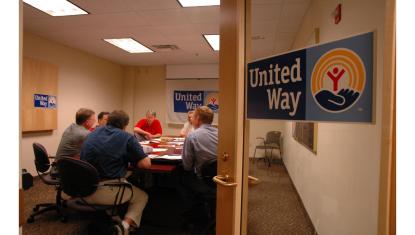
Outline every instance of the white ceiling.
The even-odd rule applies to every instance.
[[[219,6],[182,8],[176,0],[70,0],[75,4],[90,13],[89,15],[54,17],[48,15],[26,4],[23,9],[24,29],[42,37],[62,43],[70,47],[76,48],[121,64],[129,65],[190,64],[217,63],[219,53],[213,51],[203,38],[202,34],[219,34]],[[252,12],[253,20],[252,36],[259,36],[264,39],[254,40],[252,45],[254,58],[261,57],[289,50],[305,13],[311,0],[253,0]],[[104,42],[102,38],[120,38],[123,37],[132,37],[148,47],[159,44],[176,44],[181,50],[139,54],[131,54]]]

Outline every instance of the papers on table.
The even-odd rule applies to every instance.
[[[169,142],[166,144],[173,145],[180,145],[178,146],[185,144],[182,142]]]
[[[151,159],[153,159],[161,156],[154,154],[150,154],[147,156]]]
[[[151,146],[143,145],[142,145],[144,153],[149,153],[153,152],[153,148]]]
[[[167,148],[153,148],[153,152],[164,152],[168,150]]]
[[[185,138],[181,137],[177,137],[173,139],[173,141],[178,142],[184,142],[185,140]]]
[[[140,141],[139,143],[142,145],[147,145],[151,142],[149,141]]]
[[[161,159],[174,160],[181,160],[182,158],[182,156],[180,155],[164,155],[160,157]]]
[[[153,154],[151,154],[148,156],[152,159],[158,159],[173,160],[180,160],[182,159],[181,155],[161,155],[161,156]]]

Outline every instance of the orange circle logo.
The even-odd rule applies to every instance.
[[[342,48],[338,48],[327,52],[319,58],[313,69],[311,79],[311,92],[317,104],[323,109],[330,112],[342,112],[353,106],[357,101],[363,92],[366,79],[366,73],[364,65],[360,57],[354,52],[348,49]]]

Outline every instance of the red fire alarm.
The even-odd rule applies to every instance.
[[[334,19],[334,23],[337,24],[341,21],[341,8],[342,4],[338,4],[332,14],[332,15]]]

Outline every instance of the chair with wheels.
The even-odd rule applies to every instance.
[[[54,157],[49,156],[44,146],[38,143],[33,143],[33,147],[35,158],[35,165],[37,173],[42,182],[47,185],[54,186],[56,190],[56,199],[54,203],[44,203],[38,204],[33,208],[33,212],[27,220],[28,223],[32,223],[35,221],[35,217],[48,211],[52,211],[53,210],[57,212],[59,217],[62,222],[66,222],[66,218],[62,212],[62,202],[60,182],[57,175],[54,174],[52,169],[54,168],[55,162],[50,163],[50,159],[54,159]]]
[[[264,161],[268,161],[268,167],[269,165],[270,167],[273,156],[273,150],[278,150],[279,152],[280,157],[282,158],[282,147],[281,149],[282,141],[281,132],[279,131],[271,131],[267,133],[265,138],[261,137],[257,137],[256,139],[262,140],[262,144],[256,146],[255,149],[253,159],[255,162],[257,149],[261,149],[265,151],[265,156]],[[271,150],[270,155],[269,157],[268,155],[268,150]]]
[[[65,205],[69,208],[79,211],[86,212],[105,212],[106,215],[109,216],[112,223],[111,229],[113,230],[110,234],[123,234],[123,230],[120,217],[121,209],[127,205],[130,199],[123,203],[122,201],[125,190],[128,189],[132,191],[132,185],[126,182],[119,182],[100,184],[100,180],[98,172],[94,166],[84,161],[72,158],[63,157],[58,160],[57,165],[58,171],[60,176],[61,186],[64,193],[72,198],[65,201]],[[114,203],[111,205],[88,204],[84,198],[93,194],[100,187],[114,187],[119,188],[120,196],[115,198]]]
[[[207,214],[208,219],[208,223],[206,227],[202,232],[202,235],[212,233],[210,234],[215,234],[216,216],[216,184],[213,180],[213,177],[217,175],[217,159],[210,161],[205,164],[201,168],[201,174],[203,179],[205,183],[209,189],[206,193],[199,195],[204,203]]]

